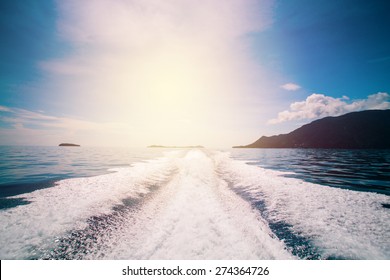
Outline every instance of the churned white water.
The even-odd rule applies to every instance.
[[[225,179],[231,182],[232,188],[239,194],[252,200],[259,200],[264,201],[266,210],[270,220],[285,222],[292,226],[293,231],[310,239],[320,251],[323,258],[331,256],[338,258],[355,259],[390,259],[390,211],[382,206],[390,203],[390,197],[385,195],[373,193],[355,191],[329,187],[310,183],[297,179],[283,177],[284,173],[248,165],[243,162],[231,160],[227,154],[220,153],[216,156],[217,168]]]
[[[33,247],[42,247],[52,239],[68,230],[85,227],[87,217],[111,212],[114,205],[122,204],[122,199],[131,197],[135,198],[148,193],[155,184],[162,184],[167,180],[175,168],[172,161],[168,158],[149,161],[145,163],[138,163],[129,168],[112,169],[113,173],[94,177],[78,178],[59,181],[54,187],[35,191],[31,193],[15,196],[15,198],[25,198],[32,203],[0,212],[1,235],[0,248],[2,258],[26,258]]]
[[[283,243],[276,239],[258,213],[254,211],[248,203],[228,189],[226,183],[217,176],[213,159],[200,150],[194,150],[188,152],[184,157],[177,160],[178,173],[154,199],[145,207],[136,220],[135,224],[128,224],[120,239],[116,241],[117,246],[109,253],[108,258],[143,259],[278,259],[287,259],[292,257],[284,248]]]
[[[112,173],[93,177],[69,179],[60,181],[53,187],[17,196],[29,200],[30,204],[17,206],[0,212],[0,259],[44,258],[105,259],[286,259],[297,258],[288,246],[272,232],[269,223],[280,221],[289,225],[293,233],[304,237],[316,247],[322,258],[331,257],[353,259],[385,259],[390,257],[390,211],[381,205],[390,203],[389,197],[385,195],[345,190],[309,183],[296,179],[283,177],[282,173],[248,165],[243,162],[231,159],[227,153],[197,149],[167,153],[164,157],[134,164],[130,167],[113,169]],[[254,207],[254,201],[263,201],[264,209]]]

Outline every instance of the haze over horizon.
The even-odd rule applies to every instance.
[[[142,147],[149,145],[203,145],[209,147],[228,147],[252,142],[262,136],[289,132],[303,124],[319,118],[370,109],[390,109],[390,38],[389,33],[390,19],[387,15],[390,5],[387,1],[344,0],[339,2],[299,0],[291,2],[266,0],[191,1],[187,0],[147,1],[136,0],[56,1],[4,1],[0,2],[0,145],[57,145],[63,142],[71,142],[87,146],[119,146]]]

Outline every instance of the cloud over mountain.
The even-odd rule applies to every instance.
[[[350,112],[374,109],[390,109],[390,97],[388,93],[382,92],[374,94],[370,95],[365,99],[350,101],[348,97],[344,96],[340,98],[336,98],[322,94],[318,94],[314,93],[307,97],[306,100],[292,103],[289,109],[278,113],[277,118],[269,120],[270,125],[294,120],[307,120],[325,117],[328,116],[338,116]]]

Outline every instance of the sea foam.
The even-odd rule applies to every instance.
[[[390,203],[390,198],[386,195],[335,188],[306,182],[299,179],[283,177],[288,173],[280,172],[249,165],[239,161],[231,159],[228,154],[218,153],[215,157],[217,169],[221,176],[231,183],[230,187],[243,197],[253,202],[261,201],[265,205],[263,214],[272,222],[280,222],[287,223],[296,234],[311,240],[318,249],[322,258],[363,259],[390,259],[390,211],[382,206]]]
[[[294,235],[304,238],[314,246],[320,258],[369,259],[388,259],[390,250],[390,211],[381,205],[390,203],[389,197],[384,195],[333,188],[284,177],[284,173],[265,169],[232,159],[228,153],[204,150],[182,150],[168,153],[162,158],[136,163],[130,167],[113,169],[112,173],[93,177],[69,179],[60,181],[52,188],[43,189],[14,197],[26,199],[32,203],[0,211],[0,258],[6,259],[46,258],[64,259],[289,259],[298,257],[284,239],[274,233],[270,224],[281,223],[288,225]],[[262,207],[256,207],[261,202]]]
[[[123,199],[132,198],[137,199],[150,192],[150,189],[157,185],[162,184],[170,177],[175,168],[174,161],[169,157],[137,163],[131,167],[111,169],[109,174],[92,177],[70,179],[59,181],[54,187],[35,191],[31,193],[16,196],[12,198],[22,198],[32,203],[0,212],[1,235],[0,244],[0,258],[5,259],[19,259],[28,258],[35,250],[45,246],[66,231],[85,227],[88,217],[110,213],[114,206],[123,204]]]

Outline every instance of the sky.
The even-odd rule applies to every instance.
[[[144,147],[148,145],[201,145],[221,148],[252,143],[261,136],[287,133],[318,118],[371,109],[390,109],[390,19],[387,15],[390,5],[388,1],[343,0],[339,1],[224,0],[204,1],[180,0],[84,0],[43,0],[15,1],[1,0],[0,5],[0,145],[57,145],[62,142],[70,142],[88,146],[115,146]]]

